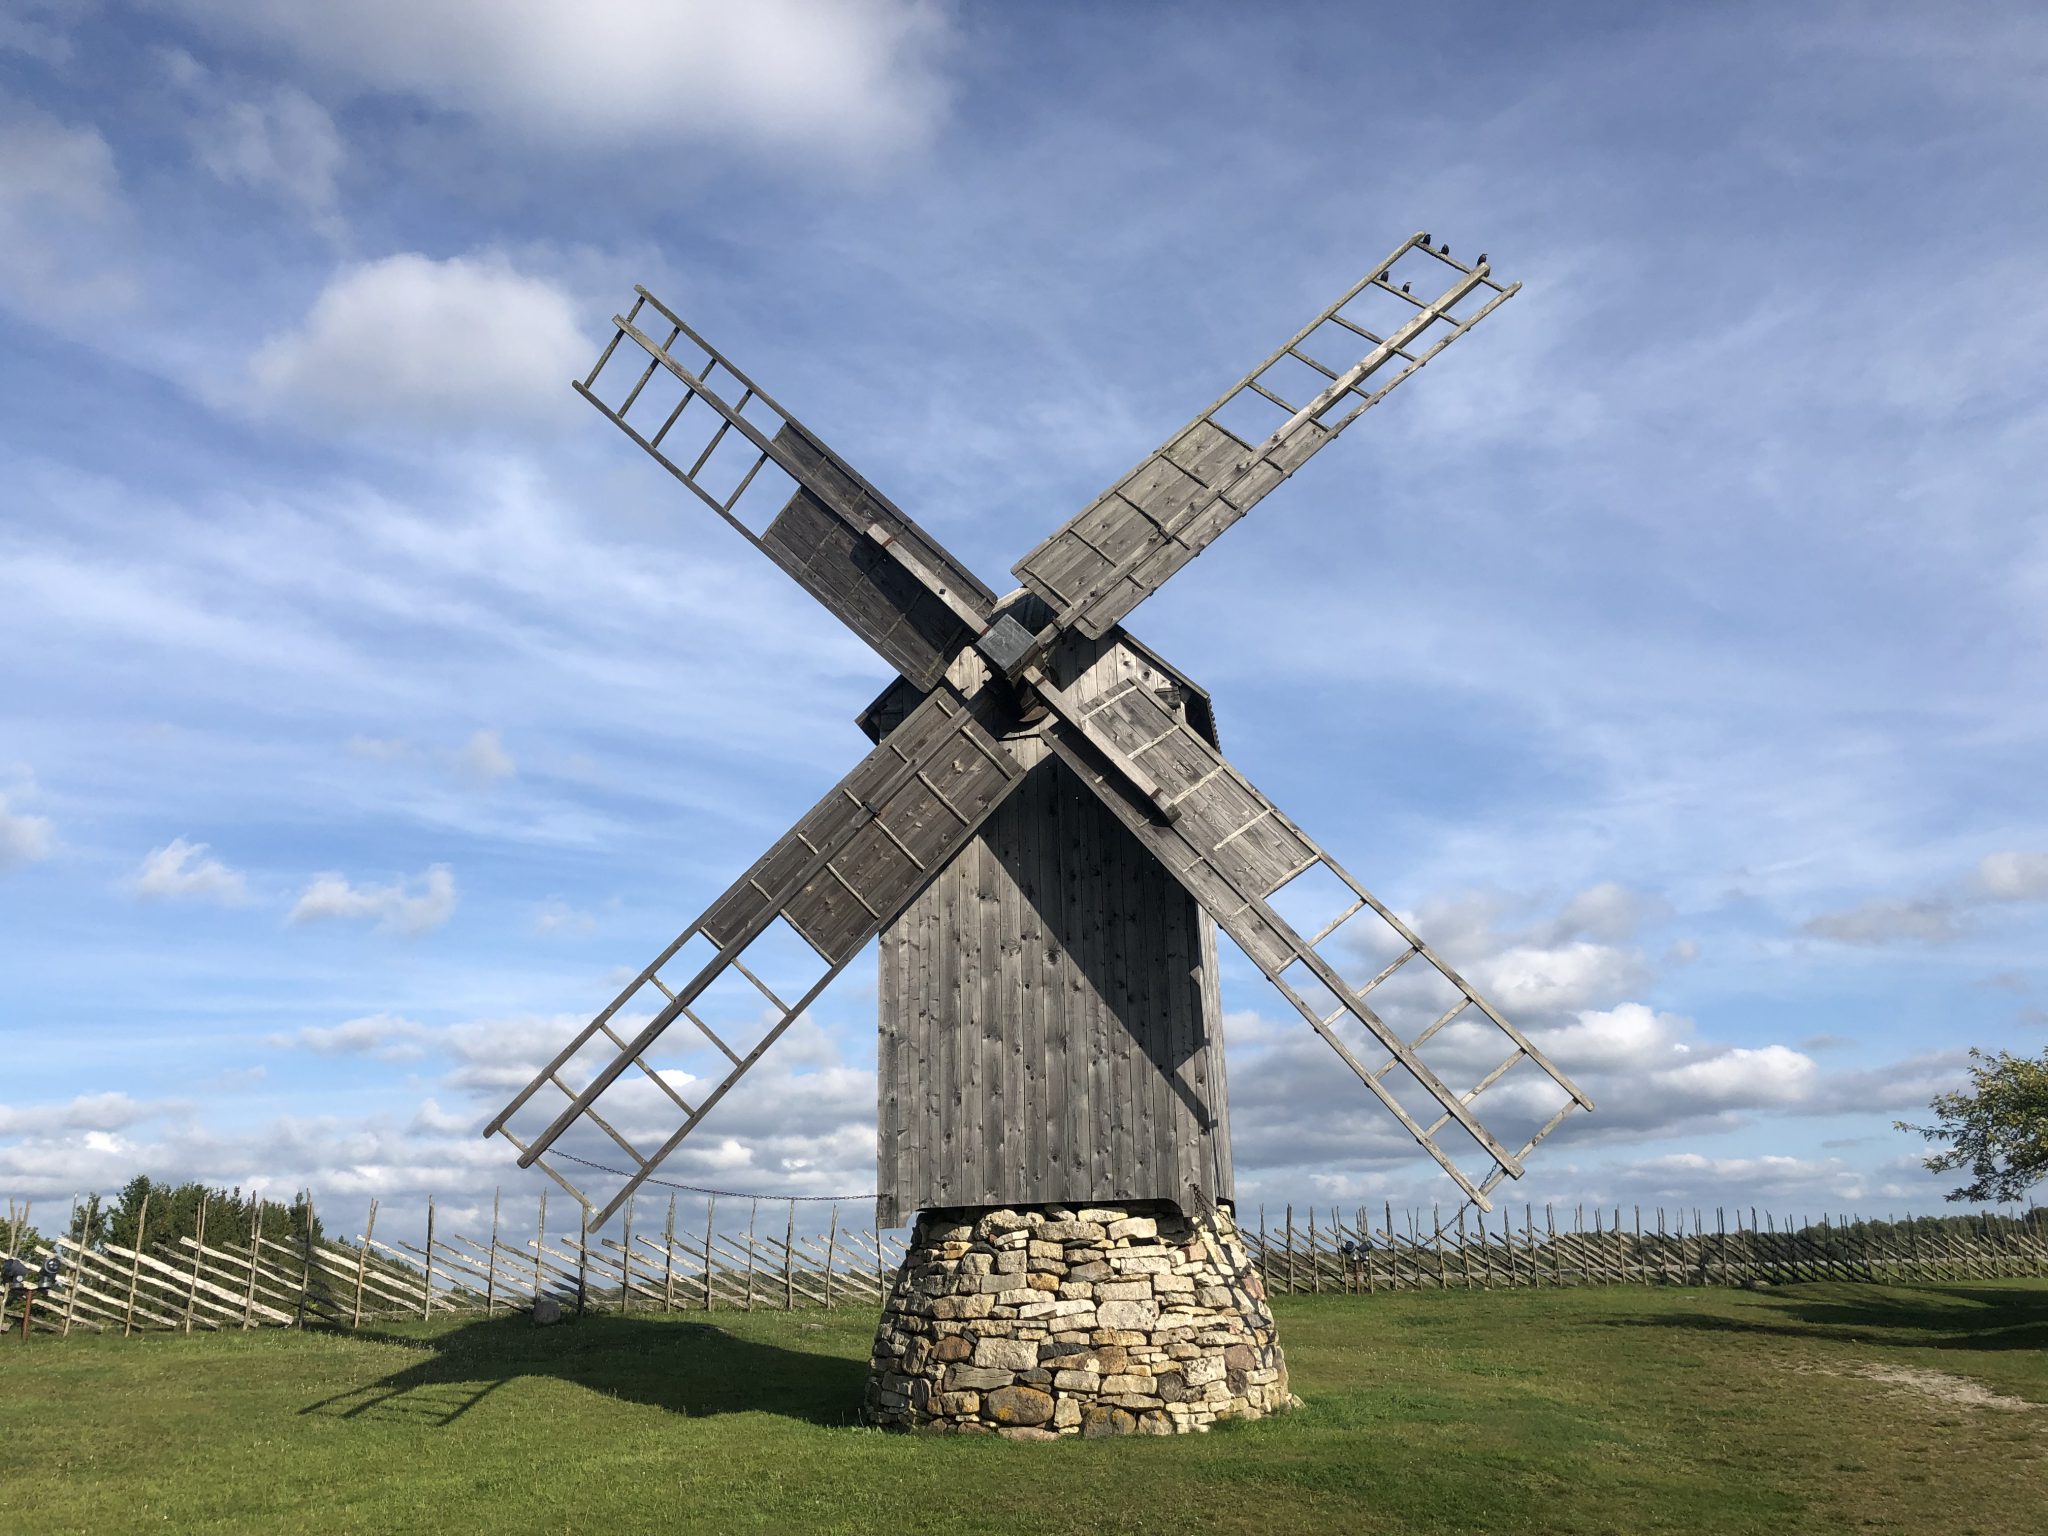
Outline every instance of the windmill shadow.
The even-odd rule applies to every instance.
[[[1807,1338],[1902,1348],[1989,1351],[2048,1349],[2048,1289],[1930,1285],[1899,1287],[1873,1293],[1867,1286],[1822,1284],[1759,1297],[1763,1315],[1740,1316],[1671,1314],[1615,1320],[1617,1326]]]
[[[300,1414],[437,1428],[452,1424],[510,1382],[526,1377],[550,1377],[687,1417],[753,1412],[771,1413],[827,1427],[855,1423],[866,1374],[866,1362],[743,1339],[709,1323],[595,1315],[541,1330],[516,1314],[468,1324],[431,1338],[368,1332],[356,1335],[406,1347],[417,1359],[374,1382],[305,1405]]]

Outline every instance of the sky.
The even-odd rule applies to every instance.
[[[1009,566],[1416,229],[1490,261],[1521,293],[1328,449],[1129,620],[1132,631],[1211,691],[1231,759],[1521,1024],[1599,1103],[1541,1147],[1508,1201],[1876,1213],[1941,1206],[1909,1121],[1982,1049],[2048,1046],[2048,315],[2037,255],[2048,232],[2048,17],[2028,6],[1045,6],[761,0],[754,4],[9,0],[0,37],[0,1193],[48,1205],[146,1173],[416,1211],[431,1194],[461,1214],[538,1187],[480,1127],[515,1086],[853,764],[886,666],[572,393],[640,282],[666,300],[999,591]],[[1221,967],[1240,1204],[1452,1204],[1455,1194],[1226,939]],[[751,1193],[856,1194],[873,1189],[874,974],[861,960],[666,1166],[675,1181]]]

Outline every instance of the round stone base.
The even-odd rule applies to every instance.
[[[968,1433],[996,1433],[1019,1439],[1203,1430],[1221,1418],[1254,1418],[1295,1405],[1263,1289],[1227,1211],[1186,1216],[1167,1201],[1124,1206],[949,1209],[921,1213],[876,1334],[864,1407],[866,1421],[886,1427]]]

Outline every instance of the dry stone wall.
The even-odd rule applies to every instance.
[[[1262,1286],[1227,1211],[1186,1216],[1168,1202],[1114,1207],[938,1210],[921,1213],[877,1331],[865,1404],[866,1419],[882,1426],[1027,1439],[1201,1430],[1222,1418],[1254,1418],[1295,1405]]]

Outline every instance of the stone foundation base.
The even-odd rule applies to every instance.
[[[1000,1435],[1022,1439],[1201,1430],[1221,1418],[1254,1418],[1296,1405],[1261,1283],[1226,1211],[1187,1217],[1168,1202],[1113,1207],[933,1210],[921,1214],[878,1327],[864,1407],[866,1421],[887,1427]]]

